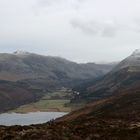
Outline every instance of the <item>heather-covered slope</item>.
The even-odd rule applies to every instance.
[[[8,111],[8,110],[18,107],[20,105],[26,104],[32,102],[34,102],[41,98],[43,95],[44,94],[41,89],[35,89],[30,87],[29,85],[21,83],[5,81],[0,81],[0,112]]]
[[[5,139],[19,139],[24,140],[24,139],[28,140],[33,139],[38,140],[36,139],[42,140],[46,139],[51,140],[103,140],[139,140],[140,136],[140,90],[139,86],[135,86],[137,87],[130,88],[119,93],[119,95],[113,97],[89,104],[86,107],[79,110],[73,112],[55,121],[52,121],[48,123],[44,124],[28,126],[17,126],[7,127],[1,126],[0,129],[0,135],[2,140]]]
[[[140,89],[139,85],[134,85],[134,86],[124,89],[120,91],[116,91],[113,96],[108,98],[93,102],[90,103],[85,106],[85,107],[71,113],[65,116],[64,118],[58,119],[58,121],[76,121],[88,118],[97,117],[97,118],[114,119],[121,119],[124,121],[140,121]]]

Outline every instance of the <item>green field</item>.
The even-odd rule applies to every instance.
[[[71,107],[67,107],[66,104],[70,103],[71,93],[67,93],[66,91],[60,90],[58,91],[49,93],[42,98],[37,102],[21,106],[18,108],[14,110],[11,111],[14,112],[25,113],[30,112],[43,111],[45,112],[47,111],[50,112],[48,111],[52,112],[50,111],[56,112],[54,111],[63,112],[69,112],[71,111]]]

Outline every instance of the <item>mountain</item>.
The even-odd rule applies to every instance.
[[[0,137],[3,139],[28,139],[26,140],[34,139],[38,139],[42,140],[46,138],[49,140],[66,140],[64,139],[71,140],[71,139],[78,140],[136,140],[140,140],[140,80],[140,76],[139,61],[138,61],[140,57],[139,53],[136,52],[118,64],[112,71],[103,77],[92,81],[89,80],[86,88],[86,92],[87,93],[83,92],[77,95],[79,99],[83,97],[90,101],[86,106],[78,110],[74,111],[69,114],[65,116],[49,122],[44,124],[33,125],[29,126],[14,126],[8,127],[0,126]]]
[[[114,68],[113,72],[121,70],[121,69],[129,67],[129,71],[140,71],[140,67],[139,69],[140,65],[140,50],[136,49],[138,50],[136,50],[128,57],[122,61]]]
[[[90,83],[84,83],[84,86],[73,88],[76,90],[81,92],[81,94],[79,98],[86,99],[84,100],[90,101],[97,100],[109,97],[119,92],[124,89],[129,89],[127,88],[132,87],[140,84],[140,51],[138,50],[137,49],[134,53],[122,61],[110,72],[106,75],[99,79],[91,81]],[[84,92],[81,91],[81,89],[81,87],[84,89]]]
[[[75,63],[59,57],[45,56],[40,55],[27,52],[17,51],[12,54],[5,54],[7,53],[0,54],[0,80],[6,80],[10,81],[25,80],[30,79],[31,81],[34,79],[43,79],[46,81],[50,80],[57,81],[65,83],[68,81],[75,80],[83,80],[91,78],[95,78],[99,76],[103,75],[110,71],[114,66],[114,65],[109,64],[103,65],[99,65],[94,63],[80,64]]]
[[[51,91],[64,86],[70,87],[73,85],[79,84],[80,82],[91,78],[95,78],[103,75],[109,71],[113,68],[113,65],[107,64],[109,65],[100,65],[92,63],[84,64],[78,64],[59,57],[45,56],[40,55],[28,52],[18,51],[17,51],[12,54],[10,54],[4,53],[0,54],[0,106],[0,112],[6,111],[27,103],[34,102],[40,98],[46,93],[51,90]]]

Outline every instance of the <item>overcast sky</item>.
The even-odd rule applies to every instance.
[[[0,52],[12,52],[16,50],[23,50],[37,53],[46,55],[59,56],[78,62],[104,62],[119,61],[132,53],[136,49],[140,48],[140,0],[0,0]]]

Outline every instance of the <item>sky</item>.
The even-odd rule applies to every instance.
[[[18,50],[28,51],[45,55],[58,56],[63,57],[76,62],[98,62],[96,63],[105,62],[110,62],[119,61],[130,55],[134,50],[140,48],[140,0],[0,0],[0,53],[6,52],[10,53]]]

